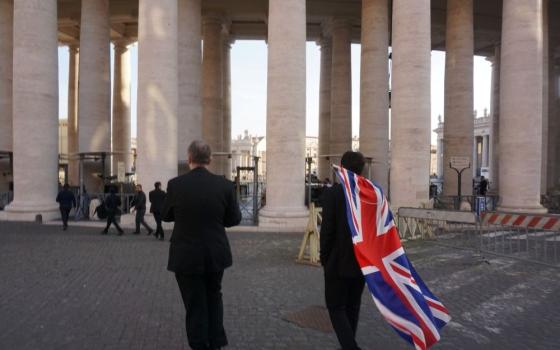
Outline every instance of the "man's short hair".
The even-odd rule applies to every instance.
[[[365,165],[365,159],[362,153],[358,152],[348,151],[343,154],[341,161],[341,166],[351,171],[356,174],[361,175]]]
[[[160,188],[161,186],[161,182],[158,181],[154,183],[154,187],[156,188]]]
[[[140,184],[136,184],[136,187],[142,189],[142,185]]]
[[[201,140],[194,140],[189,146],[188,150],[188,154],[192,162],[198,164],[202,164],[206,165],[210,164],[212,157],[212,151],[210,146],[205,142]]]

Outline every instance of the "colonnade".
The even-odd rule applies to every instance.
[[[186,147],[191,140],[202,137],[218,152],[228,153],[231,136],[230,28],[223,13],[201,13],[201,0],[139,0],[138,37],[138,154],[136,171],[139,182],[149,186],[156,181],[165,182],[185,169]],[[430,151],[431,9],[429,0],[393,0],[391,13],[388,0],[363,0],[361,24],[362,56],[360,134],[360,149],[374,161],[373,176],[388,189],[393,207],[424,205],[428,202]],[[0,27],[0,107],[13,117],[0,113],[3,122],[14,126],[0,128],[0,147],[14,152],[15,201],[6,209],[10,217],[30,219],[36,215],[55,216],[58,103],[57,69],[57,0],[0,0]],[[498,154],[501,208],[506,210],[540,212],[541,172],[543,161],[543,80],[543,1],[508,0],[504,2],[502,40],[494,62],[499,71],[493,75],[494,87],[492,109],[495,114],[493,153]],[[305,0],[269,0],[267,24],[268,28],[267,172],[266,205],[261,212],[261,224],[271,226],[300,226],[305,222],[304,185],[307,20]],[[115,69],[112,120],[109,72],[110,33],[108,0],[82,0],[80,46],[70,48],[69,148],[71,153],[115,152],[117,162],[124,162],[130,171],[130,77],[127,41],[115,42]],[[474,26],[472,0],[447,0],[445,129],[444,150],[445,163],[452,157],[472,157],[472,137]],[[354,23],[350,18],[335,17],[324,23],[321,43],[320,134],[320,154],[337,155],[352,148],[350,47]],[[216,157],[212,170],[229,175],[228,162],[224,157]],[[392,23],[391,38],[392,72],[390,102],[388,74],[389,23]],[[456,189],[455,181],[446,181],[445,192],[452,194]],[[324,161],[320,163],[321,178],[331,173]],[[10,86],[13,73],[13,96],[5,86]],[[470,179],[462,185],[468,190]],[[11,50],[15,64],[10,64]],[[201,52],[200,38],[205,46]]]

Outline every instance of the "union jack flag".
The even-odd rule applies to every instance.
[[[355,255],[375,304],[388,323],[399,335],[418,349],[428,349],[440,339],[440,331],[450,320],[448,310],[428,288],[420,278],[405,254],[388,202],[381,187],[365,178],[357,175],[347,169],[333,165],[343,187],[346,201],[347,217],[353,241]]]

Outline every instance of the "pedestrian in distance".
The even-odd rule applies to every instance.
[[[134,198],[132,203],[133,209],[136,213],[135,218],[135,230],[132,234],[140,234],[140,223],[148,230],[148,235],[151,235],[153,233],[153,229],[146,223],[144,218],[146,210],[146,196],[142,189],[142,185],[138,184],[136,186],[136,195]]]
[[[67,230],[68,226],[68,222],[69,216],[71,209],[76,207],[76,199],[73,193],[71,192],[68,184],[64,184],[63,188],[58,194],[56,200],[59,204],[59,207],[63,224],[63,230]]]
[[[479,192],[481,196],[486,196],[488,189],[488,180],[483,176],[481,176],[481,178],[479,186]]]
[[[105,210],[107,217],[106,216],[107,223],[105,228],[102,232],[102,234],[107,234],[111,224],[115,226],[118,232],[118,235],[122,235],[124,232],[118,223],[116,219],[121,213],[120,207],[122,203],[120,198],[116,194],[116,190],[113,186],[109,190],[109,195],[104,202]]]
[[[211,149],[204,141],[195,141],[188,147],[188,159],[190,172],[170,180],[168,184],[162,214],[164,222],[174,222],[169,254],[168,270],[174,272],[181,294],[186,312],[186,328],[189,346],[194,350],[219,349],[229,344],[223,324],[223,307],[221,285],[225,269],[232,265],[232,255],[225,228],[240,224],[241,214],[237,201],[233,183],[223,177],[211,173],[207,168],[211,161]]]
[[[361,298],[365,283],[363,275],[355,256],[351,232],[348,224],[344,192],[341,184],[337,184],[325,189],[322,198],[322,221],[320,233],[320,260],[324,270],[325,296],[326,304],[332,324],[339,342],[343,350],[356,350],[360,349],[357,344],[355,338],[359,317]],[[348,151],[341,157],[341,166],[359,175],[362,173],[365,163],[365,159],[361,153]]]
[[[164,231],[162,225],[162,220],[161,213],[166,195],[165,191],[161,190],[161,182],[157,181],[154,185],[154,190],[150,191],[149,194],[150,207],[150,211],[153,215],[157,225],[155,235],[156,239],[158,238],[163,241],[164,239]]]

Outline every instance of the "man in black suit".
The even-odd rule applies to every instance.
[[[365,283],[363,275],[354,255],[351,233],[347,220],[346,207],[343,189],[340,184],[335,184],[330,188],[326,188],[322,198],[322,221],[320,233],[320,260],[324,268],[325,284],[325,299],[331,321],[339,342],[343,350],[353,350],[360,349],[355,340],[361,302],[361,298]],[[357,174],[361,174],[365,164],[364,156],[358,152],[345,152],[341,160],[341,166]]]
[[[136,195],[133,200],[131,204],[136,212],[135,221],[135,229],[134,234],[140,234],[140,223],[148,230],[148,235],[151,235],[153,233],[153,229],[145,222],[144,218],[146,210],[146,196],[142,189],[142,185],[138,184],[136,186]]]
[[[169,181],[162,213],[163,221],[175,221],[171,239],[168,266],[168,270],[174,272],[182,297],[186,311],[186,327],[189,345],[194,350],[220,349],[228,344],[223,322],[223,308],[221,286],[224,269],[232,265],[232,256],[225,228],[238,225],[241,220],[241,213],[237,202],[233,183],[209,172],[207,168],[211,160],[211,148],[202,141],[195,141],[189,146],[188,153],[190,172]]]
[[[63,189],[58,194],[56,200],[59,204],[60,211],[63,224],[63,230],[67,230],[68,226],[69,213],[73,207],[76,207],[76,200],[74,194],[70,190],[69,184],[64,184]]]
[[[157,228],[156,227],[155,237],[163,241],[164,239],[164,232],[162,226],[162,221],[161,212],[166,194],[165,191],[161,190],[161,182],[157,181],[154,185],[155,189],[149,192],[149,200],[151,204],[150,211],[153,215],[156,222]]]
[[[105,200],[104,204],[107,216],[107,223],[105,228],[102,232],[102,234],[107,234],[111,224],[115,225],[118,231],[118,235],[123,235],[124,232],[117,222],[116,217],[120,216],[121,212],[119,207],[121,206],[121,199],[116,195],[116,191],[115,187],[111,186],[109,190],[109,196]]]

